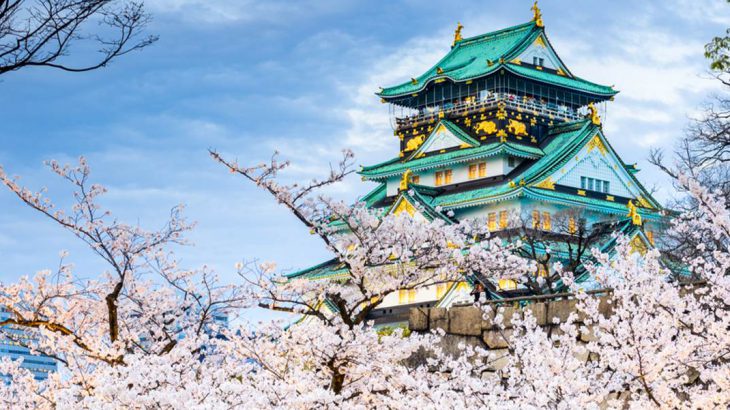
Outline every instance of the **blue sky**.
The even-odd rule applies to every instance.
[[[298,180],[323,174],[345,146],[355,150],[359,163],[368,164],[388,159],[397,153],[397,140],[392,136],[386,107],[373,95],[378,87],[398,83],[423,72],[449,49],[457,20],[463,24],[465,37],[529,21],[531,1],[351,1],[147,0],[155,19],[148,30],[162,37],[154,46],[116,61],[106,69],[80,75],[34,68],[6,75],[0,80],[0,164],[32,188],[48,187],[50,196],[68,204],[68,190],[41,165],[44,160],[74,161],[80,154],[88,157],[96,181],[110,188],[103,202],[118,218],[152,228],[161,224],[171,206],[184,202],[188,217],[199,224],[189,237],[195,245],[177,250],[185,266],[209,265],[230,281],[235,261],[254,259],[277,261],[282,268],[306,267],[328,257],[320,243],[265,194],[228,173],[208,158],[206,149],[214,148],[247,164],[265,160],[276,148],[295,163],[286,177]],[[730,6],[720,0],[617,1],[547,1],[541,3],[548,37],[574,74],[621,90],[604,118],[606,134],[627,163],[638,162],[645,185],[658,188],[657,198],[666,199],[673,195],[666,179],[646,162],[650,147],[671,148],[703,101],[719,88],[708,76],[702,52],[704,43],[730,26]],[[71,235],[23,206],[8,191],[0,191],[0,280],[6,281],[57,265],[59,251],[68,250],[79,274],[96,277],[104,267]],[[355,176],[329,192],[341,198],[354,198],[372,188]]]

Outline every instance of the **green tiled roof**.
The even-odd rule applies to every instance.
[[[416,78],[418,83],[414,85],[411,81],[396,86],[383,89],[378,95],[385,97],[394,96],[416,92],[424,88],[430,80],[440,77],[447,77],[454,81],[464,81],[485,75],[495,70],[499,64],[488,66],[487,60],[497,61],[502,57],[524,43],[531,37],[540,30],[533,22],[528,23],[465,39],[456,44],[440,61],[425,73]],[[443,70],[443,74],[438,74],[439,68]]]
[[[505,68],[515,74],[538,81],[603,96],[613,96],[618,92],[609,87],[600,85],[575,77],[570,74],[563,76],[519,65],[508,63],[513,57],[518,55],[544,33],[543,28],[536,25],[532,21],[527,23],[465,39],[459,42],[435,65],[423,74],[415,78],[417,82],[409,81],[395,86],[382,89],[377,95],[385,98],[402,96],[419,92],[424,89],[430,82],[440,78],[447,79],[456,82],[462,82],[486,76],[495,72],[501,68]]]
[[[370,208],[374,204],[386,197],[387,190],[386,183],[380,184],[373,190],[364,196],[360,199],[361,202],[365,202],[366,207]]]
[[[514,188],[510,187],[507,180],[503,183],[498,185],[471,190],[467,191],[444,195],[435,198],[434,203],[435,206],[456,207],[461,204],[468,203],[474,201],[480,201],[480,203],[485,203],[511,199],[521,195],[522,188],[518,187]]]
[[[508,70],[518,75],[543,82],[571,89],[575,89],[589,93],[610,96],[618,93],[610,87],[593,83],[577,77],[572,77],[562,76],[557,74],[515,64],[509,63],[504,65]]]
[[[536,147],[508,142],[505,143],[496,142],[472,148],[465,148],[425,157],[409,161],[401,161],[397,159],[392,160],[369,167],[364,167],[359,173],[364,177],[368,179],[381,179],[400,174],[409,169],[415,172],[457,162],[466,162],[501,154],[507,154],[518,157],[529,159],[536,159],[544,155],[542,150]]]
[[[348,272],[344,265],[340,261],[334,258],[309,268],[293,272],[285,275],[289,279],[293,279],[301,276],[305,276],[311,279],[321,278]]]
[[[625,204],[595,198],[581,197],[580,198],[573,194],[549,190],[527,188],[523,191],[525,196],[541,200],[548,200],[552,202],[565,203],[573,205],[580,203],[596,210],[601,210],[607,213],[618,215],[626,215],[627,209]],[[661,219],[662,217],[659,210],[652,210],[644,208],[638,208],[639,214],[644,218],[655,220]]]

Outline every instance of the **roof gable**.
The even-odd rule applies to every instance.
[[[642,207],[658,209],[660,206],[645,189],[631,172],[627,171],[618,155],[608,143],[601,130],[595,127],[591,127],[591,131],[582,140],[577,150],[572,150],[570,157],[566,158],[549,172],[543,175],[532,184],[535,187],[545,189],[554,189],[555,184],[571,187],[578,189],[604,193],[609,197],[617,196],[636,199]]]
[[[397,216],[406,213],[410,216],[419,219],[426,219],[422,213],[417,209],[416,205],[411,202],[405,195],[401,194],[396,200],[391,207],[388,213]]]
[[[521,51],[519,55],[511,61],[519,64],[525,63],[550,69],[555,70],[562,75],[570,75],[568,70],[559,57],[547,39],[544,33],[540,33],[532,42],[531,44]]]
[[[453,148],[474,148],[481,144],[469,136],[457,126],[446,120],[441,120],[421,145],[409,156],[407,160],[420,157],[432,152],[445,152],[445,150]]]
[[[432,207],[429,200],[418,192],[418,186],[413,186],[405,191],[401,191],[389,209],[384,213],[388,214],[399,215],[405,212],[410,216],[419,220],[432,221],[439,218],[447,223],[453,223],[453,221]]]

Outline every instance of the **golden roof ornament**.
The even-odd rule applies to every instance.
[[[543,23],[541,11],[538,6],[538,2],[539,1],[535,0],[533,5],[531,9],[533,12],[533,20],[535,23],[537,27],[543,27],[544,25]]]
[[[629,211],[629,212],[626,217],[630,217],[634,225],[642,225],[642,219],[640,215],[637,210],[637,208],[634,204],[632,200],[629,200],[627,207]]]
[[[598,113],[598,110],[592,102],[588,104],[589,113],[591,121],[594,125],[601,125],[601,121],[600,117]]]
[[[461,30],[465,27],[459,22],[458,21],[457,26],[457,27],[455,31],[454,38],[452,46],[453,47],[459,42],[463,40],[463,38],[461,34]]]
[[[411,179],[412,173],[411,169],[407,169],[402,176],[402,177],[399,188],[400,191],[407,191],[409,188],[409,184]]]

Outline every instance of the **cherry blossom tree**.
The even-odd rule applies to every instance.
[[[33,342],[17,338],[34,352],[51,355],[62,363],[60,372],[39,383],[15,361],[0,360],[0,371],[13,379],[0,387],[0,401],[7,408],[404,408],[725,408],[730,404],[729,325],[730,216],[722,201],[688,177],[681,180],[700,205],[691,217],[678,218],[673,229],[688,235],[701,231],[712,234],[722,246],[686,262],[687,270],[702,281],[686,283],[664,268],[657,250],[637,254],[627,238],[619,238],[616,252],[610,256],[593,251],[595,262],[586,267],[606,291],[600,299],[581,290],[566,267],[554,266],[575,294],[578,309],[563,323],[555,323],[559,331],[547,331],[528,310],[510,317],[511,332],[502,332],[509,348],[498,357],[492,351],[465,345],[457,355],[440,350],[441,333],[376,332],[367,316],[386,296],[401,289],[416,289],[444,281],[462,280],[472,272],[499,277],[524,275],[536,268],[484,232],[484,222],[447,224],[437,219],[432,222],[405,214],[385,215],[360,204],[350,205],[323,196],[319,190],[346,177],[352,157],[348,151],[327,179],[286,186],[278,181],[287,164],[274,157],[267,165],[244,167],[213,152],[212,156],[230,170],[267,191],[325,243],[341,275],[334,280],[312,280],[286,276],[270,263],[238,263],[241,284],[224,285],[207,269],[189,270],[178,266],[170,247],[185,243],[183,235],[190,228],[176,207],[161,230],[150,231],[118,221],[97,202],[106,189],[90,183],[90,170],[83,159],[74,168],[50,162],[51,169],[74,187],[74,205],[67,212],[56,208],[42,193],[32,192],[0,171],[0,179],[21,201],[84,241],[108,266],[107,272],[90,279],[79,277],[63,257],[59,269],[0,286],[0,301],[11,313],[11,318],[0,324],[33,331]],[[220,312],[235,316],[251,306],[293,313],[302,319],[287,326],[280,322],[250,323],[242,319],[229,328],[220,327],[213,317]],[[485,317],[506,328],[508,319],[485,305]],[[495,370],[497,360],[507,364]]]
[[[404,215],[383,216],[358,204],[352,207],[317,194],[317,190],[347,176],[351,154],[346,152],[343,161],[328,179],[302,187],[278,185],[274,176],[285,165],[276,163],[254,168],[230,167],[271,192],[324,241],[340,263],[347,267],[347,277],[340,281],[288,280],[271,265],[237,265],[243,284],[222,286],[214,275],[206,270],[192,271],[179,268],[168,247],[185,243],[183,235],[190,228],[176,207],[163,228],[152,232],[117,221],[96,200],[107,190],[89,182],[90,171],[83,157],[75,167],[49,163],[51,170],[72,184],[75,203],[69,211],[58,210],[41,192],[33,192],[1,172],[0,180],[24,203],[81,239],[108,264],[109,270],[95,279],[81,279],[63,259],[57,272],[40,272],[32,279],[22,278],[19,282],[0,286],[0,301],[12,314],[2,325],[33,331],[34,342],[24,342],[34,353],[50,355],[62,363],[62,371],[39,383],[13,361],[3,361],[0,372],[12,375],[12,384],[3,387],[0,397],[7,405],[22,403],[29,407],[98,407],[111,406],[178,407],[182,397],[188,407],[240,406],[247,402],[280,408],[321,406],[391,406],[425,393],[421,379],[439,376],[420,364],[408,365],[407,359],[423,348],[434,352],[435,335],[404,336],[401,328],[388,335],[375,333],[366,315],[389,294],[403,288],[414,289],[446,281],[463,280],[466,271],[490,269],[496,272],[518,272],[526,264],[473,224],[424,223]],[[278,322],[262,326],[245,325],[234,329],[221,329],[212,318],[217,311],[232,314],[252,305],[299,314],[308,319],[285,330]],[[334,312],[321,309],[324,301],[335,304]]]
[[[274,338],[276,347],[305,331],[309,340],[301,357],[317,357],[315,367],[322,370],[311,374],[318,378],[307,385],[307,394],[315,387],[324,389],[341,404],[354,400],[371,406],[389,404],[376,398],[392,400],[395,392],[402,396],[408,387],[388,378],[410,378],[417,370],[406,365],[392,366],[406,359],[416,350],[435,345],[430,337],[413,336],[396,343],[402,336],[401,331],[380,339],[368,321],[368,316],[387,296],[404,289],[418,289],[445,282],[464,281],[468,273],[485,272],[496,277],[522,276],[530,267],[526,260],[514,254],[512,245],[503,247],[501,239],[490,239],[484,221],[472,220],[450,225],[438,218],[430,222],[406,213],[384,215],[382,210],[368,209],[362,202],[353,206],[323,196],[317,191],[326,186],[339,182],[351,172],[352,152],[345,151],[342,159],[331,171],[328,179],[312,181],[305,185],[282,185],[277,178],[288,165],[274,156],[270,163],[246,168],[226,159],[217,152],[211,152],[211,156],[234,173],[242,176],[273,195],[278,202],[288,209],[313,233],[319,236],[328,250],[335,255],[332,265],[341,274],[335,281],[285,277],[270,266],[264,269],[249,265],[242,268],[240,272],[259,307],[303,315],[308,326],[295,326],[285,333]],[[284,384],[296,383],[301,377],[296,373],[278,371],[273,375]],[[247,350],[256,352],[257,361],[265,362],[265,357],[256,346],[250,345]],[[323,349],[318,342],[320,337],[332,345]],[[329,310],[322,308],[327,302],[335,307]],[[315,336],[309,333],[309,326],[317,329]],[[383,349],[384,344],[390,344],[396,350]],[[372,398],[365,399],[367,390]]]
[[[62,371],[43,383],[36,382],[13,362],[3,361],[1,373],[12,374],[13,383],[0,396],[7,406],[16,406],[18,402],[27,403],[28,408],[84,405],[92,408],[102,403],[126,404],[130,406],[164,404],[160,392],[166,389],[185,390],[179,383],[190,383],[208,376],[203,368],[210,364],[200,360],[211,336],[219,333],[214,315],[245,306],[244,294],[239,287],[220,284],[214,274],[205,270],[194,271],[179,268],[169,249],[169,245],[186,243],[182,235],[191,228],[181,215],[181,207],[173,208],[168,220],[160,230],[150,231],[120,222],[98,204],[98,199],[107,189],[90,182],[90,169],[82,157],[77,166],[63,166],[55,162],[49,162],[49,168],[73,187],[74,203],[70,210],[59,209],[41,192],[34,192],[21,186],[0,169],[0,181],[24,203],[86,243],[106,264],[107,270],[97,277],[88,279],[76,275],[63,257],[57,271],[40,271],[32,279],[25,277],[14,283],[0,285],[0,304],[9,311],[11,317],[1,322],[3,336],[29,348],[35,353],[48,355],[60,362]],[[12,329],[30,331],[34,338],[30,340]],[[203,400],[208,391],[204,391],[190,400]],[[178,400],[171,396],[165,400]]]
[[[730,403],[730,304],[730,216],[721,196],[710,194],[692,179],[681,177],[680,181],[701,206],[692,214],[676,220],[673,229],[686,235],[711,233],[725,247],[709,256],[685,261],[689,277],[699,277],[702,281],[684,282],[663,266],[658,249],[653,249],[641,256],[626,237],[619,238],[616,254],[612,256],[593,250],[596,262],[586,267],[606,291],[601,299],[588,294],[572,281],[572,272],[562,271],[563,278],[572,288],[578,301],[575,312],[563,323],[555,323],[559,331],[552,331],[538,325],[530,310],[511,317],[512,333],[502,332],[509,346],[508,364],[498,371],[489,374],[489,382],[480,386],[472,377],[484,371],[494,359],[492,352],[476,349],[465,349],[466,356],[477,356],[478,367],[467,361],[454,361],[456,371],[467,376],[453,379],[452,391],[468,387],[473,398],[465,407],[500,407],[496,394],[509,401],[505,407],[534,408],[726,408]],[[494,320],[504,328],[504,318],[498,312]],[[494,313],[490,307],[484,307],[485,313]],[[610,309],[600,308],[606,302]]]

